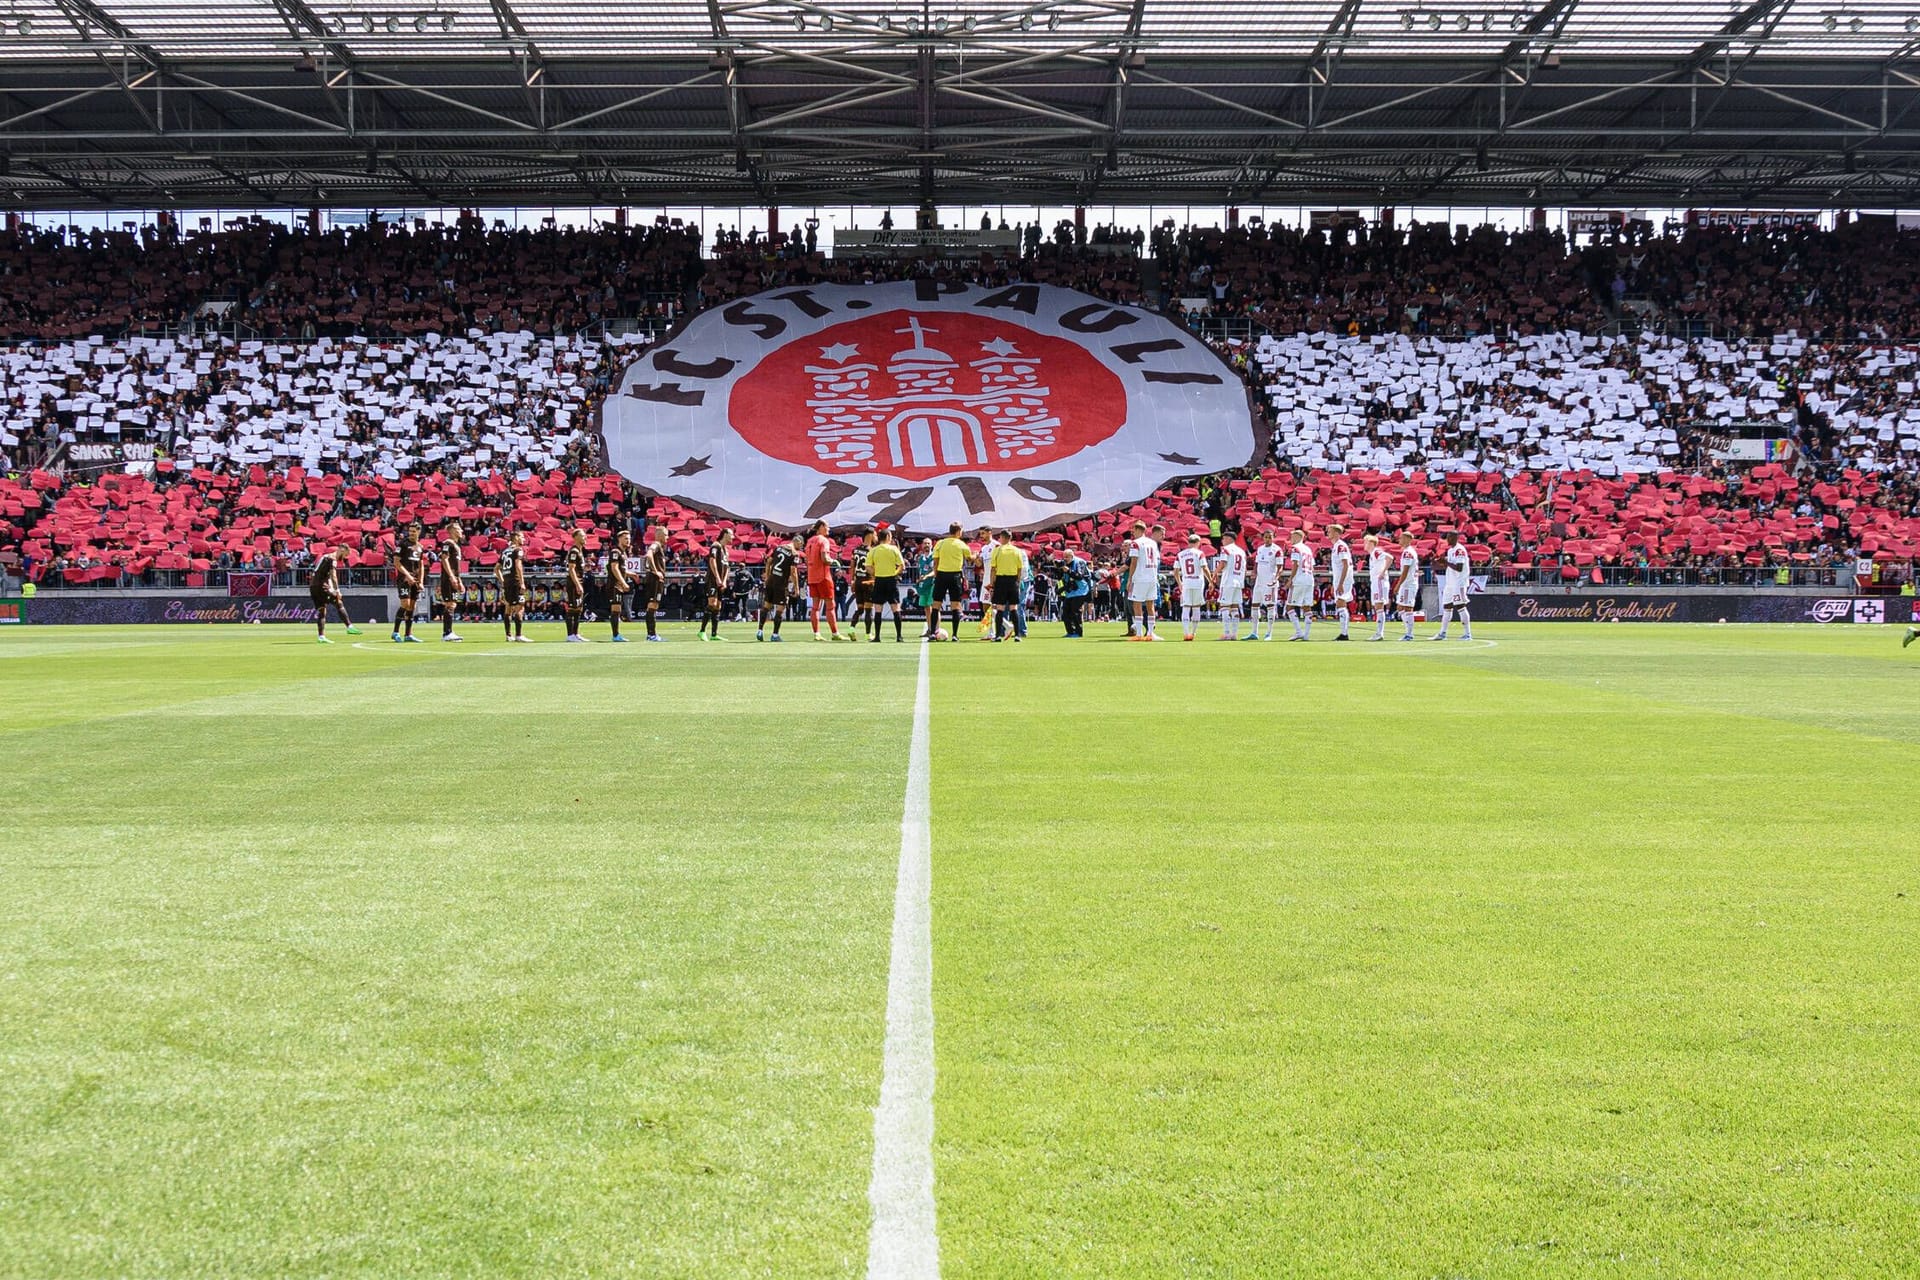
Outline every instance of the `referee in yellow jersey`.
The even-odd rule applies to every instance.
[[[878,530],[879,541],[867,550],[867,568],[872,581],[868,622],[871,643],[879,643],[883,610],[893,623],[897,644],[903,641],[899,588],[904,559],[896,544],[893,529],[883,525]]]
[[[1021,595],[1023,578],[1027,563],[1025,555],[1015,543],[1010,530],[1004,530],[992,558],[992,600],[995,610],[993,639],[998,643],[1009,630],[1015,643],[1023,641],[1026,631]],[[1004,632],[1001,624],[1006,623]]]
[[[934,591],[927,615],[927,633],[923,639],[958,641],[965,600],[964,568],[972,553],[968,545],[961,537],[961,524],[953,523],[946,537],[936,543],[933,554]],[[942,602],[951,602],[952,632],[944,636],[939,629],[939,616]]]

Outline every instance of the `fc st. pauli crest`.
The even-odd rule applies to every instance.
[[[610,465],[639,486],[700,506],[788,528],[822,517],[837,525],[885,520],[923,531],[943,530],[949,522],[1039,527],[1139,499],[1173,477],[1245,465],[1257,451],[1247,399],[1239,378],[1197,338],[1160,317],[1051,286],[971,287],[924,280],[876,286],[816,286],[772,291],[707,311],[635,362],[602,410],[602,431]]]

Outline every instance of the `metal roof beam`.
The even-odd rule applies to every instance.
[[[756,193],[764,200],[772,199],[766,177],[747,144],[747,134],[754,124],[753,110],[740,76],[741,60],[732,43],[732,37],[727,26],[725,9],[719,0],[706,0],[710,31],[720,51],[714,61],[723,76],[723,88],[736,170],[746,174]]]
[[[1773,22],[1765,28],[1769,35],[1794,0],[1754,0],[1749,6],[1731,18],[1716,35],[1695,49],[1684,65],[1689,72],[1704,66],[1756,25],[1773,15]]]
[[[1282,101],[1278,114],[1284,116],[1294,113],[1299,95],[1304,91],[1306,98],[1305,122],[1298,128],[1309,133],[1317,124],[1325,103],[1325,95],[1315,90],[1329,86],[1356,23],[1362,0],[1343,0],[1323,31],[1321,36],[1293,79],[1294,86]],[[1243,161],[1235,180],[1236,187],[1251,171],[1255,156],[1262,150],[1272,155],[1280,144],[1280,138],[1264,140],[1260,149]],[[1266,171],[1254,186],[1255,199],[1270,184],[1279,171],[1278,161],[1271,158]],[[1326,62],[1324,69],[1319,65],[1324,58]]]
[[[152,82],[158,90],[158,79],[163,69],[163,61],[158,53],[138,40],[124,24],[89,0],[53,0],[55,5],[118,87],[135,111],[155,134],[164,132],[163,122],[141,97],[138,88]],[[112,38],[122,50],[122,59],[118,62],[103,49],[95,46],[94,35],[95,30]],[[139,77],[130,75],[124,59],[130,55],[147,68]]]
[[[1132,0],[1124,35],[1113,58],[1103,111],[1109,130],[1105,147],[1095,156],[1089,155],[1082,199],[1090,204],[1096,199],[1101,175],[1118,167],[1118,145],[1124,126],[1128,85],[1133,70],[1132,63],[1139,44],[1146,0]]]

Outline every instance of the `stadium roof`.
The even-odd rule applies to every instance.
[[[0,0],[0,204],[24,207],[774,203],[1342,203],[1907,207],[1920,205],[1920,7],[1886,0],[1757,0],[1663,3],[1646,0],[1061,0],[1051,3],[740,0]]]

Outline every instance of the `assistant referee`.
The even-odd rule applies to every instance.
[[[956,522],[950,526],[947,536],[936,544],[933,552],[934,586],[932,600],[927,612],[927,630],[922,639],[958,641],[965,601],[964,568],[971,554],[971,549],[961,536],[962,526]],[[952,631],[943,636],[938,626],[941,604],[951,602]]]

